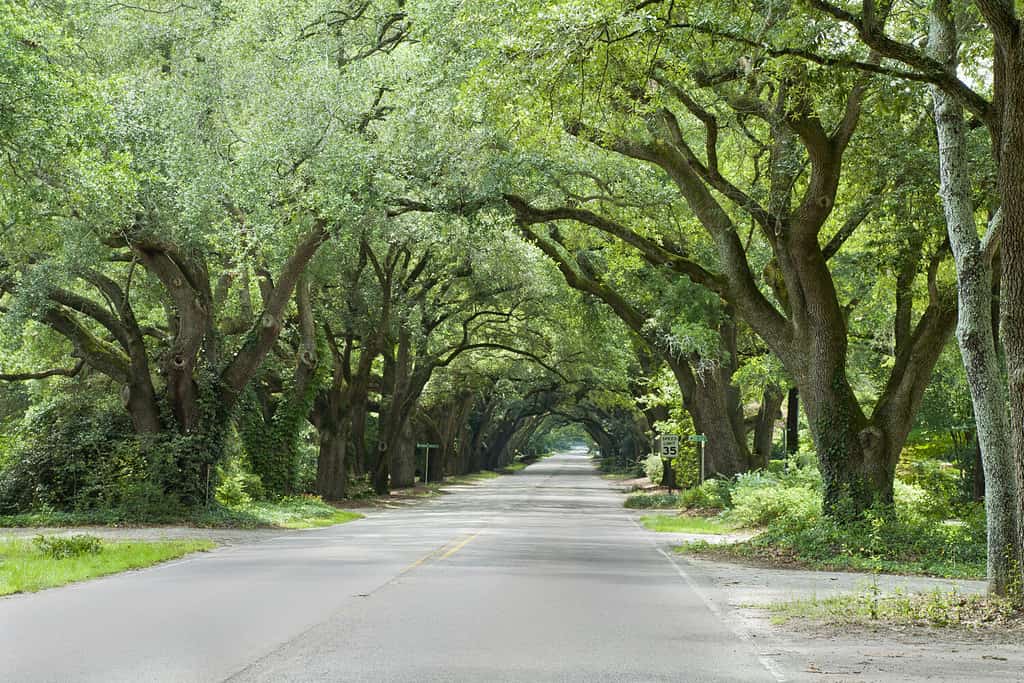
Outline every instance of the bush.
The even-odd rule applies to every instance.
[[[983,575],[986,555],[985,537],[970,521],[950,523],[924,519],[902,517],[891,508],[876,508],[870,511],[863,520],[839,525],[831,518],[818,515],[813,517],[781,516],[770,524],[765,532],[752,541],[757,546],[786,550],[801,560],[817,564],[883,571],[903,571],[907,568],[940,575]]]
[[[103,549],[101,538],[91,535],[82,534],[65,537],[57,536],[48,536],[39,535],[34,538],[34,543],[39,551],[48,555],[54,559],[62,559],[76,557],[89,554],[99,554]]]
[[[819,517],[822,503],[820,475],[815,467],[802,467],[791,465],[786,471],[779,473],[757,471],[738,475],[731,491],[731,507],[724,516],[731,522],[741,527],[758,527],[767,525],[784,517],[805,520]]]
[[[903,518],[921,521],[934,521],[941,522],[955,515],[957,511],[954,502],[920,486],[915,485],[896,480],[894,484],[894,497],[897,514]]]
[[[652,454],[645,459],[642,464],[644,473],[651,482],[655,484],[660,484],[663,477],[663,462],[660,456]]]
[[[812,565],[878,571],[909,571],[948,576],[984,576],[986,554],[985,514],[982,504],[953,506],[943,492],[898,480],[895,484],[895,505],[874,507],[860,520],[842,523],[822,514],[821,478],[812,454],[802,453],[781,466],[740,475],[732,483],[711,481],[681,494],[681,504],[688,507],[715,507],[716,498],[727,508],[721,516],[724,521],[738,527],[764,527],[764,532],[748,542],[735,545],[730,552],[743,556],[755,555],[775,562],[786,557]]]
[[[662,493],[649,494],[639,493],[628,496],[624,504],[625,508],[638,509],[671,508],[678,508],[681,504],[680,494]]]
[[[159,437],[142,438],[135,436],[129,419],[122,407],[110,399],[98,398],[85,390],[63,394],[38,406],[28,414],[18,433],[18,445],[12,450],[8,465],[0,474],[0,514],[13,514],[37,510],[84,511],[118,508],[128,517],[143,517],[156,513],[165,514],[182,506],[173,491],[182,478],[180,464],[173,444]]]
[[[948,507],[956,504],[963,496],[962,472],[957,467],[937,457],[946,455],[947,451],[943,450],[908,447],[904,452],[898,473],[901,481],[919,487]]]
[[[680,495],[680,506],[687,509],[694,508],[712,508],[719,509],[728,507],[731,503],[732,495],[730,482],[719,479],[709,479],[699,486],[683,491]]]
[[[241,457],[235,457],[224,466],[218,469],[218,478],[220,482],[215,491],[215,497],[217,502],[226,507],[237,508],[249,505],[254,501],[264,498],[264,490],[259,476],[247,470],[244,466]]]

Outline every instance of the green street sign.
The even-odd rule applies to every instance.
[[[422,443],[418,443],[416,448],[433,449],[439,448],[439,444]]]
[[[707,443],[707,436],[703,434],[698,434],[696,435],[691,435],[687,438],[690,442],[701,443]]]

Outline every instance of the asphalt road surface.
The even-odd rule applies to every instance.
[[[573,452],[551,457],[524,470],[408,509],[385,511],[346,525],[231,547],[142,571],[0,600],[0,681],[682,681],[776,681],[751,645],[715,615],[679,569],[642,534],[622,507],[622,497],[597,475],[585,454]]]

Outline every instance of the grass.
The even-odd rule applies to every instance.
[[[488,470],[480,471],[480,472],[450,477],[443,482],[439,482],[435,485],[439,488],[452,485],[462,485],[495,479],[499,478],[502,474],[501,472]]]
[[[680,509],[682,502],[679,494],[661,492],[663,493],[638,493],[630,495],[626,498],[624,505],[626,508],[637,509]]]
[[[102,542],[100,552],[59,559],[54,559],[30,539],[0,539],[0,595],[24,592],[32,592],[87,579],[150,566],[162,562],[178,558],[193,552],[210,550],[215,544],[210,540],[175,540],[151,542],[135,541]]]
[[[956,579],[984,579],[986,574],[985,562],[956,562],[933,558],[907,559],[886,559],[875,557],[865,557],[852,553],[839,553],[821,558],[809,557],[790,547],[761,543],[756,537],[748,541],[721,545],[698,541],[677,546],[674,550],[681,554],[688,554],[715,560],[736,561],[762,566],[834,571],[846,571],[929,576]]]
[[[250,528],[271,527],[297,529],[329,526],[363,518],[362,514],[337,509],[315,496],[293,496],[274,501],[257,501],[230,507],[218,505],[193,512],[171,512],[141,515],[117,510],[105,510],[81,512],[38,512],[16,515],[0,516],[0,527],[55,527],[78,526],[138,526],[160,524],[220,528]]]
[[[772,615],[773,623],[785,623],[796,620],[822,623],[839,626],[853,626],[876,625],[975,628],[1003,628],[1024,626],[1024,614],[1006,599],[989,596],[965,595],[956,590],[886,596],[880,595],[877,586],[870,586],[859,594],[839,596],[821,599],[816,598],[775,603],[764,606]]]
[[[648,529],[659,532],[667,532],[705,534],[720,534],[729,533],[736,530],[735,526],[715,518],[688,516],[664,515],[645,515],[639,520]]]
[[[363,514],[338,509],[313,496],[298,496],[284,499],[276,502],[257,501],[237,511],[252,516],[257,522],[256,526],[267,526],[291,529],[317,528],[340,524],[363,518]]]
[[[298,529],[332,526],[363,518],[363,514],[339,509],[323,501],[318,496],[303,495],[287,497],[274,501],[255,501],[229,506],[213,503],[209,508],[192,511],[179,511],[142,512],[113,509],[74,512],[42,511],[12,515],[0,515],[0,528],[102,526],[131,526],[180,525],[210,528],[259,528],[264,527]],[[449,478],[444,481],[417,488],[409,495],[413,497],[427,497],[437,495],[440,489],[452,485],[467,485],[496,478],[525,468],[527,464],[517,462],[502,471],[485,471]]]

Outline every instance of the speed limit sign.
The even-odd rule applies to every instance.
[[[667,458],[676,458],[679,454],[679,436],[677,435],[665,434],[660,436],[661,450],[661,456]]]

